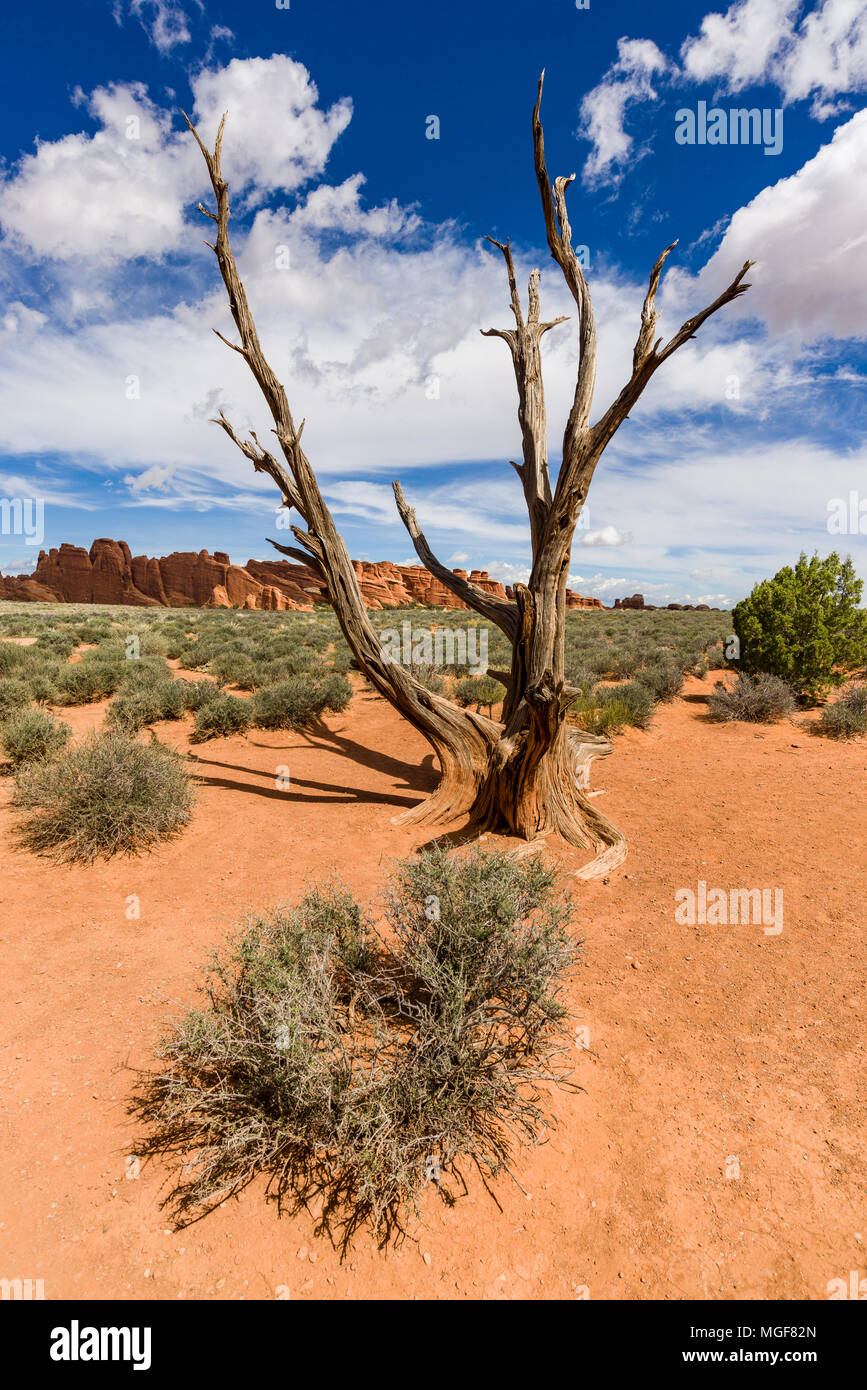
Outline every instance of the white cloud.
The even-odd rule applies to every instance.
[[[801,0],[740,0],[723,14],[711,13],[703,18],[698,36],[686,38],[681,53],[685,73],[695,81],[704,82],[724,76],[728,90],[735,92],[749,84],[759,82],[776,59],[782,47],[792,40],[793,22],[801,6]]]
[[[636,102],[652,100],[657,95],[651,79],[664,72],[668,64],[660,49],[651,40],[633,40],[622,38],[618,41],[618,59],[608,70],[600,83],[585,96],[581,108],[582,127],[581,135],[592,142],[593,148],[584,165],[583,180],[590,188],[602,182],[617,182],[627,160],[635,161],[634,138],[625,130],[625,118],[628,107]]]
[[[176,0],[127,0],[127,8],[130,15],[138,19],[151,41],[162,55],[168,54],[176,47],[189,43],[191,39],[188,16],[183,6]],[[113,11],[115,20],[120,24],[124,16],[124,0],[115,0]],[[200,2],[198,8],[203,8]]]
[[[291,229],[308,232],[338,230],[343,233],[381,238],[393,238],[418,230],[422,219],[404,209],[394,200],[383,206],[371,209],[361,209],[360,191],[366,181],[363,174],[357,173],[338,186],[322,185],[310,191],[304,203],[294,210],[288,221]]]
[[[750,257],[758,262],[749,277],[752,286],[745,302],[750,312],[758,312],[772,332],[792,331],[805,343],[824,335],[862,337],[867,333],[867,229],[856,189],[867,187],[867,111],[861,111],[836,130],[832,140],[793,175],[766,188],[733,215],[719,248],[698,278],[698,295],[710,293],[711,286],[724,283],[734,268]]]
[[[617,527],[610,525],[597,530],[589,530],[579,534],[579,543],[586,547],[618,547],[629,543],[632,539],[631,534],[619,531]]]
[[[582,172],[587,186],[618,185],[628,162],[635,163],[634,139],[625,127],[629,107],[656,99],[655,79],[665,83],[714,83],[718,92],[736,93],[751,85],[773,84],[778,88],[784,105],[812,98],[811,115],[822,121],[847,111],[846,96],[867,90],[867,8],[862,0],[825,0],[804,14],[802,0],[737,0],[723,14],[714,12],[704,16],[698,34],[686,37],[680,48],[681,66],[669,61],[650,40],[619,39],[618,60],[584,99],[582,113],[586,128],[579,133],[594,145]]]
[[[707,602],[711,577],[716,603],[747,591],[756,580],[794,561],[802,549],[827,554],[833,549],[851,550],[861,571],[867,558],[867,537],[830,535],[827,528],[829,499],[846,498],[864,476],[867,459],[864,448],[848,450],[819,445],[803,439],[763,440],[720,448],[712,439],[688,443],[685,430],[675,453],[662,442],[637,441],[632,458],[615,449],[602,460],[591,488],[592,504],[634,535],[629,554],[630,586],[652,598],[654,584],[667,594],[665,601]],[[683,593],[692,587],[677,576],[682,575],[700,584],[704,598]]]
[[[172,482],[175,472],[175,466],[170,463],[153,465],[138,475],[126,475],[123,482],[129,486],[131,492],[135,494],[152,489],[164,489]]]
[[[229,110],[223,149],[223,168],[236,200],[240,193],[250,203],[261,202],[272,191],[292,192],[323,171],[333,145],[352,118],[352,102],[346,97],[327,110],[317,108],[318,91],[305,67],[287,56],[276,54],[269,58],[232,59],[225,68],[204,71],[192,80],[196,117],[202,137],[212,146],[222,112]]]
[[[0,323],[0,338],[15,339],[19,342],[32,338],[48,321],[48,316],[40,311],[32,308],[19,301],[12,301],[7,305]]]
[[[515,563],[504,561],[490,561],[486,564],[479,567],[486,569],[491,579],[497,580],[505,586],[512,586],[516,583],[527,583],[530,573],[530,566],[526,564]]]
[[[784,81],[787,100],[793,101],[814,95],[813,114],[822,119],[835,114],[840,109],[839,105],[826,99],[838,94],[862,91],[867,87],[867,11],[862,0],[825,0],[824,4],[806,16],[802,24],[798,41],[785,56]]]
[[[189,132],[172,129],[171,115],[155,106],[142,83],[126,83],[96,89],[89,98],[77,91],[76,100],[100,126],[94,134],[73,133],[53,142],[41,142],[0,185],[0,226],[15,248],[58,261],[86,258],[101,262],[139,257],[160,257],[190,242],[185,219],[208,184],[204,163]],[[317,90],[304,66],[280,54],[267,59],[234,59],[224,68],[201,71],[192,81],[196,115],[204,141],[212,145],[222,112],[229,110],[224,145],[224,172],[232,184],[236,208],[261,202],[275,191],[293,191],[323,171],[333,145],[352,117],[351,103],[346,99],[320,111]],[[357,184],[342,189],[343,204],[351,211]],[[380,220],[387,223],[390,210],[381,210]]]
[[[0,184],[0,226],[16,247],[27,249],[38,257],[62,260],[91,256],[110,259],[160,255],[179,244],[183,229],[183,206],[193,189],[199,191],[202,181],[193,156],[196,152],[170,135],[170,116],[152,104],[143,85],[134,82],[97,89],[86,103],[87,111],[101,126],[93,136],[73,133],[53,142],[38,142],[36,153],[22,157],[16,172]],[[83,93],[76,96],[83,105]]]
[[[723,14],[705,15],[698,36],[687,38],[681,49],[685,75],[697,81],[717,80],[725,90],[735,92],[752,83],[771,82],[778,86],[786,104],[813,97],[813,116],[824,120],[844,108],[830,98],[863,90],[867,84],[867,13],[862,0],[825,0],[798,18],[803,8],[800,0],[739,0]]]

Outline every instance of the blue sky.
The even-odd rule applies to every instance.
[[[665,337],[724,287],[746,257],[757,260],[750,290],[662,368],[601,462],[572,554],[572,586],[607,601],[640,589],[649,600],[730,603],[802,550],[847,550],[867,577],[864,441],[865,326],[867,322],[867,17],[856,0],[743,0],[729,7],[560,1],[419,5],[291,0],[291,6],[89,0],[16,11],[5,23],[0,209],[0,496],[44,501],[44,546],[123,537],[137,554],[204,548],[228,551],[235,561],[268,557],[276,525],[273,491],[207,418],[223,406],[240,431],[269,424],[243,363],[210,333],[232,327],[196,201],[207,193],[202,163],[179,113],[193,110],[209,142],[224,107],[235,247],[264,344],[306,429],[304,441],[353,556],[408,562],[413,550],[395,513],[389,482],[399,476],[439,556],[510,579],[525,576],[529,554],[523,499],[509,462],[520,444],[507,350],[478,329],[509,324],[502,262],[482,238],[511,236],[522,280],[539,264],[545,317],[575,310],[545,249],[528,127],[539,70],[547,69],[543,114],[550,172],[577,174],[569,202],[574,241],[585,250],[600,337],[595,414],[601,414],[627,378],[647,274],[660,248],[679,237],[660,296]],[[767,154],[763,144],[678,144],[674,130],[702,102],[707,109],[755,108],[782,126],[782,148]],[[550,447],[554,469],[575,374],[575,319],[545,338]],[[0,571],[30,571],[40,547],[21,534],[0,534]],[[829,503],[855,494],[855,527],[829,534]]]

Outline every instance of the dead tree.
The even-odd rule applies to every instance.
[[[370,682],[432,745],[440,765],[441,780],[431,796],[398,818],[403,823],[438,824],[469,814],[472,828],[503,831],[530,841],[552,834],[595,853],[580,875],[597,876],[624,860],[625,838],[587,799],[587,776],[591,761],[612,751],[609,741],[570,726],[566,714],[579,693],[564,677],[564,639],[567,577],[575,528],[601,454],[659,366],[695,334],[708,317],[750,287],[743,282],[749,261],[714,302],[686,321],[665,346],[656,336],[655,300],[663,264],[676,243],[664,250],[653,268],[643,305],[630,378],[612,405],[593,425],[590,420],[596,368],[596,333],[590,293],[572,245],[564,192],[575,176],[548,179],[540,114],[543,72],[532,119],[535,166],[550,252],[563,274],[578,311],[580,353],[575,392],[564,433],[561,462],[553,492],[548,467],[546,414],[540,351],[541,336],[563,320],[541,321],[538,268],[530,274],[526,318],[519,296],[510,244],[495,242],[505,258],[515,327],[485,331],[508,343],[517,385],[523,462],[513,463],[523,488],[529,515],[533,567],[527,584],[516,584],[514,602],[491,594],[449,570],[433,554],[398,481],[393,484],[398,510],[423,565],[472,609],[502,630],[513,649],[501,724],[430,692],[384,653],[369,617],[348,552],[326,505],[301,442],[304,421],[296,427],[285,390],[264,356],[230,243],[228,185],[220,172],[225,113],[211,154],[185,115],[204,157],[216,200],[216,212],[198,208],[216,224],[215,251],[240,343],[224,342],[247,361],[270,410],[281,459],[262,446],[254,433],[243,441],[222,412],[217,421],[257,471],[268,472],[280,490],[284,506],[295,509],[305,525],[292,527],[297,548],[269,541],[277,550],[308,565],[322,578],[343,632],[359,666]]]

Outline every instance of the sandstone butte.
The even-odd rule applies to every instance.
[[[324,584],[310,568],[285,561],[248,561],[245,566],[231,565],[227,553],[206,551],[174,553],[163,558],[133,557],[126,542],[97,538],[89,550],[68,544],[40,552],[33,575],[0,576],[0,599],[24,601],[117,604],[145,607],[234,607],[265,610],[307,610],[327,601]],[[399,607],[414,603],[453,609],[468,607],[423,567],[353,561],[364,599],[370,609]],[[511,590],[481,571],[455,571],[491,593],[511,597]],[[567,591],[567,608],[602,609],[601,600]]]

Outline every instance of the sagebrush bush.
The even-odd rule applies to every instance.
[[[181,693],[185,709],[189,711],[195,711],[211,701],[220,697],[222,693],[217,685],[209,680],[195,681],[182,679],[175,682]]]
[[[595,674],[586,669],[579,666],[568,666],[566,673],[568,682],[581,692],[582,696],[586,697],[590,695],[597,683]]]
[[[416,660],[410,663],[409,668],[411,674],[420,684],[433,693],[442,693],[445,684],[443,668],[435,663]]]
[[[257,691],[251,702],[253,722],[259,727],[269,729],[301,729],[315,722],[327,711],[338,713],[348,708],[352,695],[352,685],[345,676],[330,672],[321,677],[299,674]]]
[[[155,684],[163,684],[173,680],[173,672],[162,655],[142,655],[137,658],[118,658],[117,670],[119,677],[119,688],[125,692],[150,688]],[[107,662],[113,665],[115,659],[109,655],[103,656],[101,650],[91,654],[86,660],[92,662]]]
[[[636,645],[618,651],[607,659],[607,672],[613,680],[620,680],[631,679],[638,672],[642,662],[642,656]]]
[[[208,665],[208,669],[221,684],[237,686],[248,689],[255,687],[255,670],[254,663],[247,654],[239,651],[228,650],[212,658]]]
[[[795,693],[787,683],[775,676],[764,673],[752,677],[740,671],[732,688],[727,688],[723,682],[717,682],[708,698],[708,713],[712,719],[719,721],[775,722],[792,714],[796,708]]]
[[[123,670],[119,663],[82,662],[63,667],[57,675],[56,686],[56,699],[58,704],[68,706],[95,702],[114,694],[121,682]]]
[[[5,677],[15,673],[16,669],[24,663],[26,649],[15,643],[1,641],[0,646],[0,677]]]
[[[4,715],[29,704],[32,698],[30,687],[25,680],[10,676],[0,678],[0,718]]]
[[[428,1182],[450,1206],[461,1188],[463,1160],[489,1178],[512,1169],[518,1144],[538,1142],[550,1125],[547,1091],[551,1083],[569,1085],[561,985],[578,949],[566,934],[571,908],[540,861],[480,851],[455,859],[437,847],[398,867],[386,897],[387,935],[376,931],[349,892],[334,885],[309,891],[297,907],[251,917],[230,950],[211,965],[205,1007],[190,1013],[160,1050],[163,1070],[143,1076],[131,1108],[149,1127],[136,1152],[171,1156],[177,1166],[168,1204],[183,1225],[264,1174],[278,1202],[298,1211],[317,1195],[323,1229],[347,1248],[354,1231],[367,1222],[382,1243],[402,1232]]]
[[[651,722],[655,704],[650,688],[636,680],[612,686],[597,686],[574,703],[570,708],[572,719],[589,732],[606,735],[628,726],[644,728]]]
[[[490,712],[494,704],[504,699],[506,692],[502,684],[489,674],[482,675],[468,675],[456,681],[454,687],[454,698],[457,703],[465,708],[474,703],[478,709],[486,706]]]
[[[41,710],[22,710],[6,718],[0,727],[0,743],[8,761],[15,766],[56,755],[64,748],[71,735],[71,729],[67,724],[60,722]]]
[[[162,680],[151,686],[137,688],[121,693],[112,700],[106,712],[106,727],[134,733],[155,722],[163,720],[174,720],[182,718],[186,710],[184,695],[179,683],[169,680]]]
[[[684,683],[684,673],[674,662],[657,662],[638,672],[635,679],[638,683],[647,687],[653,699],[662,702],[672,701],[681,691]]]
[[[116,732],[93,733],[74,747],[49,760],[25,764],[16,774],[15,804],[31,813],[19,829],[25,845],[39,853],[48,853],[63,861],[88,861],[121,853],[134,854],[177,832],[190,821],[194,800],[191,782],[178,755],[157,744],[141,745]]]
[[[605,678],[612,677],[615,658],[614,651],[606,647],[595,647],[588,650],[584,655],[584,661],[587,669],[598,677]]]
[[[835,702],[823,708],[820,718],[811,725],[811,733],[841,739],[855,738],[867,734],[867,683],[862,683],[850,685]]]
[[[730,665],[725,655],[724,647],[720,644],[715,644],[708,649],[706,656],[708,669],[713,670],[727,669]]]
[[[50,660],[27,670],[27,683],[31,698],[37,704],[52,704],[57,702],[57,679],[62,668],[60,663]]]
[[[56,657],[66,658],[74,652],[77,644],[75,638],[65,631],[49,631],[39,635],[36,645],[36,650],[41,653],[47,652]]]
[[[195,711],[194,729],[191,738],[191,742],[201,742],[211,738],[227,736],[247,732],[253,723],[251,701],[220,692],[216,696],[201,703]]]

